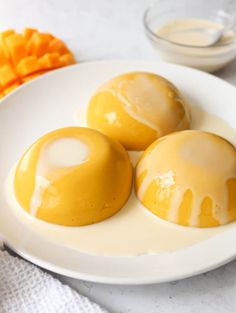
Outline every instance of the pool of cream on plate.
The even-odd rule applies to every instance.
[[[14,171],[12,171],[6,183],[6,193],[12,212],[24,225],[48,240],[86,253],[98,255],[127,256],[155,253],[163,253],[178,250],[187,247],[205,240],[235,225],[234,223],[219,227],[202,229],[179,226],[162,220],[151,213],[140,204],[133,193],[124,207],[116,214],[110,218],[102,222],[88,226],[78,227],[71,227],[59,226],[43,222],[32,217],[19,207],[14,195],[12,186]],[[192,128],[214,132],[226,138],[234,144],[236,144],[236,130],[232,129],[225,121],[218,117],[204,111],[198,107],[192,106],[191,108],[193,121],[192,122]],[[141,153],[134,152],[130,152],[130,156],[133,164],[135,165]],[[84,124],[82,120],[80,124]]]

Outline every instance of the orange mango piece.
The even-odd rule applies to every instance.
[[[7,60],[8,61],[4,63],[9,63],[10,61],[10,55],[8,50],[5,44],[5,39],[11,35],[14,35],[15,33],[15,31],[11,29],[5,31],[0,33],[0,47],[4,55]]]
[[[39,57],[43,56],[47,51],[47,49],[53,37],[52,36],[52,35],[44,33],[37,33],[35,32],[31,37],[27,44],[26,49],[29,55],[33,55]]]
[[[53,35],[46,33],[39,33],[37,29],[31,28],[25,28],[22,34],[17,33],[12,29],[10,29],[0,33],[0,98],[7,94],[22,84],[33,79],[46,72],[54,69],[72,64],[76,62],[72,54],[63,41],[54,37]]]
[[[41,71],[43,72],[38,72],[34,74],[27,76],[22,79],[22,82],[25,83],[30,81],[33,80],[33,79],[38,77],[45,73],[47,71]]]
[[[12,29],[7,30],[0,33],[0,38],[3,39],[4,39],[10,36],[10,35],[14,35],[15,33],[16,32]]]
[[[45,70],[49,70],[55,68],[60,67],[60,59],[59,61],[60,56],[59,53],[48,53],[39,59],[39,62],[41,66],[41,68]]]
[[[7,88],[4,89],[3,94],[6,95],[8,94],[18,87],[20,84],[21,83],[17,82],[13,84]]]
[[[8,64],[9,62],[4,50],[2,49],[4,48],[0,47],[0,66],[3,66],[4,64]]]
[[[16,67],[16,71],[17,73],[20,77],[24,77],[31,74],[36,72],[40,70],[41,69],[40,64],[36,56],[30,56],[21,60]]]
[[[66,46],[63,41],[60,40],[56,38],[55,38],[53,39],[52,39],[48,47],[48,51],[49,53],[52,52],[50,53],[56,52],[62,54],[70,53],[69,49]]]
[[[37,30],[33,28],[25,28],[23,32],[23,34],[24,38],[28,41],[31,37],[33,34],[37,32]]]
[[[0,85],[4,88],[18,81],[19,80],[13,69],[9,64],[6,64],[0,67]]]
[[[27,56],[27,52],[25,47],[26,43],[25,39],[22,35],[18,34],[14,34],[5,38],[5,44],[9,52],[10,57],[13,64],[16,65],[17,65],[19,61]]]
[[[76,62],[72,54],[68,53],[66,54],[65,54],[61,56],[60,55],[59,61],[60,59],[60,67],[66,66],[69,65],[76,63]]]

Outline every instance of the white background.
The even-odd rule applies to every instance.
[[[11,27],[21,30],[26,26],[36,27],[43,31],[51,32],[64,40],[76,55],[78,62],[82,62],[91,60],[128,58],[156,60],[157,56],[148,43],[143,32],[142,23],[142,15],[145,8],[149,5],[150,1],[139,0],[31,0],[0,0],[0,31]],[[151,313],[155,312],[166,313],[179,312],[183,313],[236,312],[236,260],[219,269],[206,274],[176,282],[157,285],[131,287],[103,285],[85,282],[58,276],[61,280],[106,308],[112,313]],[[214,74],[236,85],[236,60],[219,72]]]

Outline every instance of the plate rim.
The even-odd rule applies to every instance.
[[[147,285],[167,283],[174,281],[182,280],[200,275],[209,272],[229,263],[236,259],[236,253],[228,258],[220,261],[216,263],[212,264],[206,268],[203,268],[193,273],[180,274],[172,278],[166,277],[168,278],[157,279],[156,277],[150,278],[144,278],[136,280],[136,278],[130,279],[132,278],[116,277],[114,278],[100,275],[96,276],[91,274],[87,274],[63,268],[57,265],[35,258],[29,254],[12,246],[5,240],[4,244],[8,247],[15,253],[30,263],[39,267],[43,270],[46,270],[56,274],[62,275],[71,278],[94,283],[114,285],[138,286],[143,285]]]

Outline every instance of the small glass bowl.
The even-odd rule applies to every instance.
[[[236,1],[226,0],[180,0],[176,1],[170,0],[160,0],[146,10],[143,17],[143,21],[146,35],[155,49],[163,60],[192,67],[209,72],[213,72],[225,66],[236,57],[236,25],[234,13],[236,10]],[[218,44],[210,47],[199,47],[187,45],[184,46],[180,44],[171,42],[157,34],[157,30],[162,26],[171,22],[182,19],[197,19],[208,20],[212,22],[224,25],[230,25],[230,40]]]

